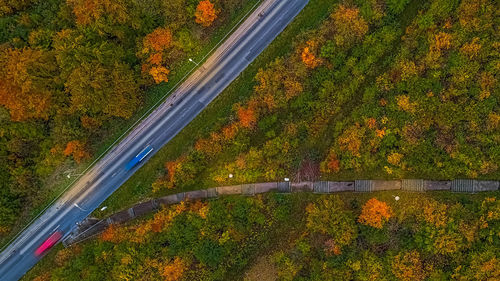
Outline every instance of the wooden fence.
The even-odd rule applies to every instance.
[[[66,246],[83,241],[100,233],[112,224],[118,224],[126,222],[143,215],[158,210],[161,206],[179,203],[184,200],[192,200],[213,198],[226,195],[243,195],[252,196],[258,194],[270,192],[290,193],[293,192],[310,192],[323,194],[327,194],[339,192],[369,192],[391,190],[398,190],[418,192],[447,190],[454,192],[467,192],[471,193],[489,191],[499,191],[500,181],[490,181],[463,179],[448,181],[437,181],[417,179],[404,179],[402,180],[361,180],[337,182],[333,181],[299,182],[272,182],[224,186],[200,190],[179,193],[155,199],[137,204],[127,209],[117,212],[106,218],[101,220],[91,219],[87,219],[70,235],[62,242]]]

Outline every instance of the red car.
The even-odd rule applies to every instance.
[[[41,255],[47,251],[52,247],[61,239],[62,235],[63,234],[59,231],[57,231],[55,232],[49,236],[50,237],[46,240],[36,249],[35,254],[36,256],[40,256]]]

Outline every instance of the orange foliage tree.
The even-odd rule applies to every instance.
[[[145,36],[143,40],[143,44],[145,48],[150,48],[155,51],[157,52],[161,52],[171,46],[172,40],[172,34],[170,30],[166,28],[159,27],[149,34]]]
[[[251,107],[250,106],[246,108],[246,109],[240,106],[237,111],[238,118],[241,126],[244,128],[252,128],[256,123],[257,119],[257,115],[255,110]]]
[[[237,133],[240,128],[240,122],[233,122],[222,128],[220,132],[212,132],[208,138],[204,138],[198,139],[195,145],[195,149],[209,156],[214,156],[221,151],[224,145],[233,140]]]
[[[202,138],[198,140],[195,144],[195,149],[209,156],[214,156],[221,151],[222,151],[222,144],[221,138],[219,134],[215,132],[212,132],[209,138]]]
[[[127,229],[123,227],[117,226],[115,224],[111,224],[100,236],[99,238],[103,241],[111,242],[117,244],[123,241],[127,238]]]
[[[315,52],[316,47],[316,43],[313,41],[308,41],[306,46],[303,50],[301,56],[302,62],[308,67],[313,69],[317,67],[321,62],[321,60],[315,56],[314,52]]]
[[[322,170],[320,171],[326,173],[331,172],[335,172],[333,173],[340,171],[340,161],[337,157],[337,154],[334,152],[336,151],[331,150],[328,155],[325,161],[321,163],[320,169]]]
[[[170,189],[175,187],[176,180],[175,177],[177,171],[181,168],[185,158],[181,157],[174,161],[170,161],[165,163],[165,169],[167,174],[163,177],[156,180],[152,185],[153,192],[157,192],[163,189],[164,188]]]
[[[207,27],[210,26],[217,17],[217,12],[212,3],[208,0],[203,0],[205,1],[200,1],[196,9],[195,16],[195,21],[203,26]]]
[[[78,163],[81,163],[82,160],[85,160],[90,158],[90,153],[87,151],[86,146],[84,143],[78,140],[75,140],[68,142],[65,149],[64,148],[63,155],[68,156],[72,155],[74,160]]]
[[[433,40],[431,43],[430,47],[431,49],[435,49],[436,51],[447,50],[451,48],[451,45],[452,35],[444,32],[440,32],[434,36]]]
[[[377,200],[376,198],[371,198],[373,199],[368,200],[362,208],[362,212],[358,218],[358,222],[367,225],[377,228],[382,228],[384,223],[391,217],[393,213],[392,210],[385,202]]]
[[[164,51],[168,49],[172,46],[172,34],[170,30],[166,28],[159,27],[149,34],[143,38],[143,49],[138,55],[144,58],[146,62],[142,67],[142,73],[148,73],[152,77],[155,83],[168,82],[168,74],[171,72],[164,65],[165,60]]]

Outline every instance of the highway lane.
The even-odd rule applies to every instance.
[[[132,175],[156,152],[169,141],[191,121],[261,53],[265,48],[307,4],[308,0],[265,0],[206,61],[200,68],[196,71],[154,111],[140,123],[118,144],[75,183],[54,205],[49,208],[0,254],[0,280],[17,280],[40,259],[32,253],[55,231],[61,231],[65,236],[75,228],[76,223],[84,219]],[[129,171],[125,170],[125,165],[149,144],[154,148],[153,152],[145,159]]]

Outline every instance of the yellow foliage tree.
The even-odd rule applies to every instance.
[[[397,166],[399,165],[401,160],[403,156],[404,155],[396,152],[394,152],[387,156],[387,161],[391,164]]]
[[[168,75],[170,72],[171,71],[162,66],[152,66],[149,72],[150,74],[153,78],[156,84],[157,83],[158,84],[162,82],[168,82]]]
[[[169,263],[164,266],[161,275],[166,278],[164,279],[167,281],[175,281],[181,279],[184,271],[186,270],[186,266],[182,259],[178,257],[176,257],[173,261]]]
[[[32,118],[48,119],[52,101],[52,93],[49,86],[54,84],[54,81],[46,78],[57,68],[54,57],[43,51],[34,49],[25,48],[23,49],[7,49],[0,52],[0,104],[6,107],[9,111],[13,121],[23,121]]]
[[[76,17],[76,23],[80,25],[88,25],[98,20],[103,16],[106,15],[111,18],[113,22],[121,24],[125,23],[129,18],[129,14],[127,10],[125,2],[122,0],[67,0],[68,6],[73,8],[73,12]]]
[[[331,17],[333,21],[334,33],[335,33],[334,38],[337,45],[341,46],[348,45],[362,38],[368,31],[368,25],[366,21],[361,17],[359,13],[359,9],[354,7],[348,7],[344,5],[340,5],[332,14]]]
[[[426,274],[421,260],[420,255],[417,251],[414,250],[409,252],[400,253],[394,257],[391,264],[392,268],[391,267],[392,272],[399,280],[406,281],[418,281],[426,279]]]
[[[407,95],[400,95],[396,97],[397,104],[400,110],[406,111],[407,112],[414,113],[416,110],[417,103],[415,102],[410,102],[410,97]]]
[[[482,46],[479,42],[480,39],[478,37],[474,37],[472,41],[468,43],[463,44],[463,45],[460,49],[460,53],[472,59],[478,56],[480,49],[481,51]]]
[[[360,149],[365,131],[357,122],[356,124],[351,126],[344,131],[342,135],[338,138],[338,142],[340,146],[341,150],[351,152],[355,156],[360,158]]]

